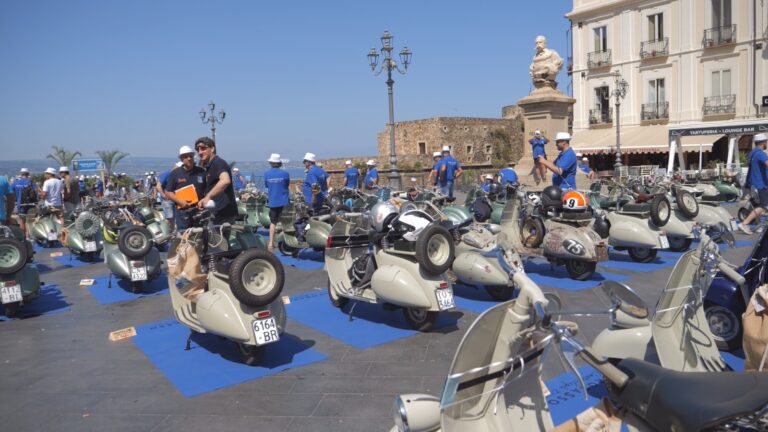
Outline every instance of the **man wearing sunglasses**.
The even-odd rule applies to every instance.
[[[229,164],[216,154],[215,143],[211,138],[201,137],[196,140],[195,147],[199,157],[201,166],[205,169],[205,180],[206,184],[205,195],[199,201],[197,205],[199,209],[204,209],[210,200],[214,203],[213,211],[213,224],[234,223],[238,213],[232,179],[232,175]]]

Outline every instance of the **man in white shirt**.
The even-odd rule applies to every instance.
[[[40,192],[46,206],[50,207],[51,211],[63,222],[62,206],[63,206],[62,196],[63,188],[62,181],[56,177],[56,172],[54,168],[50,167],[45,170],[44,175],[46,179]]]

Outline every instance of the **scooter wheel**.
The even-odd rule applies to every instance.
[[[250,248],[241,253],[232,261],[229,271],[230,288],[234,296],[243,304],[253,307],[263,307],[273,302],[282,292],[285,277],[283,266],[275,255],[265,250]]]
[[[20,308],[20,304],[19,302],[16,302],[12,303],[8,303],[4,305],[4,315],[8,318],[14,318],[18,316]]]
[[[340,309],[346,306],[349,302],[349,298],[337,295],[333,290],[331,286],[330,280],[328,277],[327,282],[328,293],[330,301],[333,306]]]
[[[740,317],[732,310],[716,304],[707,302],[704,306],[706,318],[714,337],[715,342],[719,350],[728,351],[732,351],[741,347],[742,343],[742,323]]]
[[[676,198],[677,206],[681,211],[684,215],[690,218],[694,218],[698,215],[699,209],[699,205],[694,195],[687,191],[682,189],[678,190]]]
[[[650,208],[651,209],[650,216],[653,222],[657,227],[661,227],[665,225],[669,221],[671,214],[671,206],[669,200],[663,195],[658,195],[653,198]]]
[[[521,228],[521,238],[525,246],[532,248],[537,248],[542,244],[545,233],[545,226],[541,219],[534,217],[527,217],[525,220]]]
[[[501,302],[511,300],[513,296],[514,292],[514,287],[503,285],[497,286],[486,286],[485,289],[488,294],[493,300]]]
[[[743,222],[748,216],[751,213],[750,210],[744,207],[740,207],[737,214],[737,217],[740,222]]]
[[[445,227],[433,224],[426,227],[417,239],[415,247],[415,253],[416,259],[422,269],[426,274],[435,276],[443,274],[451,267],[455,257],[455,247],[451,233]]]
[[[261,346],[252,345],[248,345],[243,343],[238,343],[238,347],[240,351],[243,356],[244,363],[251,366],[258,364],[264,356],[265,352],[265,347]]]
[[[628,247],[628,252],[632,260],[642,263],[646,263],[650,262],[655,258],[657,254],[657,250],[655,249],[643,247]]]
[[[681,237],[669,237],[668,239],[670,247],[668,248],[672,251],[677,252],[682,252],[687,251],[690,247],[692,243],[693,239],[689,238]]]
[[[0,274],[14,274],[23,268],[26,263],[28,258],[26,245],[14,238],[0,238]]]
[[[403,311],[406,320],[411,327],[418,331],[424,332],[428,331],[432,328],[438,317],[438,312],[434,311],[429,311],[417,308],[404,308]]]
[[[141,258],[148,254],[153,246],[152,236],[148,229],[143,226],[137,225],[131,225],[120,229],[118,240],[118,247],[120,251],[129,258]]]
[[[296,249],[290,246],[284,241],[279,241],[278,244],[278,250],[285,256],[292,256],[295,251],[296,253]]]
[[[591,278],[595,271],[597,263],[596,262],[592,262],[580,260],[575,260],[571,259],[571,260],[566,261],[566,268],[570,277],[575,280],[583,281]]]

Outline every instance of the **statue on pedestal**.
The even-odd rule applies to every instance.
[[[546,48],[546,38],[540,35],[536,37],[535,41],[536,47],[536,54],[533,58],[530,68],[530,73],[534,86],[538,89],[544,87],[549,87],[556,90],[557,85],[556,78],[563,65],[563,60],[555,50]]]

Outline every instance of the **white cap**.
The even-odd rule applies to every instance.
[[[195,152],[195,150],[190,147],[185,145],[185,146],[180,147],[179,151],[179,155],[190,154],[190,153],[194,154]]]
[[[150,175],[155,175],[155,172],[154,171],[150,171]]]
[[[541,131],[539,130],[535,130],[534,133],[536,135],[540,135],[541,133]]]
[[[149,172],[145,172],[144,174],[145,176],[149,176]]]
[[[280,154],[274,153],[273,154],[272,153],[267,161],[267,162],[272,163],[280,163],[281,161]]]
[[[79,178],[79,180],[84,180],[85,178],[85,176],[84,175],[80,175]]]
[[[45,171],[45,173],[53,175],[56,175],[56,170],[52,167],[48,167]]]
[[[377,164],[375,160],[371,159],[372,160],[368,160],[367,163],[368,166],[376,166]]]
[[[754,142],[757,142],[768,141],[768,136],[767,138],[766,134],[761,133],[759,134],[754,135]]]
[[[176,167],[180,167],[184,164],[180,161],[179,161],[178,162],[177,161],[175,165]]]
[[[582,153],[576,153],[577,158],[578,157],[582,157]]]
[[[583,161],[588,161],[588,158],[587,157],[583,157],[582,160]]]
[[[441,157],[442,155],[442,153],[438,151],[437,151],[433,153],[433,157]]]
[[[450,152],[450,146],[446,145],[442,147],[442,151],[445,152]]]
[[[565,132],[559,132],[556,134],[555,141],[564,140],[569,141],[571,140],[571,136],[569,133]]]
[[[26,168],[22,168],[21,167],[20,172],[20,173],[25,174],[27,174],[31,172]]]
[[[62,172],[69,172],[69,168],[65,166],[61,166],[59,169],[60,174]]]
[[[346,160],[345,163],[345,165],[352,165],[352,161],[350,160]]]
[[[305,154],[303,160],[306,161],[312,162],[316,162],[316,155],[308,152],[308,153]]]
[[[239,172],[239,168],[235,167],[234,169],[233,167],[233,172]]]
[[[485,177],[487,179],[493,179],[493,175],[489,174],[486,174]]]

